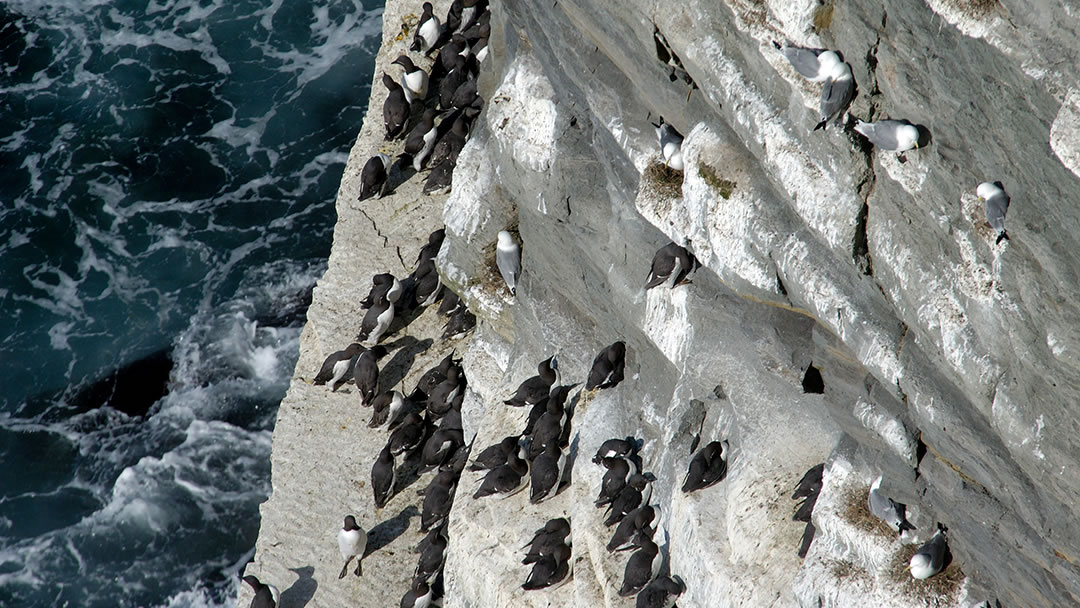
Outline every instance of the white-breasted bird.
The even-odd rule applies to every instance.
[[[521,249],[508,231],[504,230],[498,233],[498,242],[496,250],[496,263],[501,275],[508,287],[512,295],[516,295],[516,283],[521,271]]]
[[[1009,240],[1005,227],[1005,218],[1010,202],[1010,198],[1004,190],[1001,182],[983,182],[977,188],[978,199],[984,202],[986,218],[991,227],[997,232],[997,238],[994,244],[998,244],[1003,240]]]
[[[353,558],[357,558],[357,565],[355,571],[356,576],[362,576],[362,562],[367,542],[367,533],[359,527],[353,515],[349,515],[344,518],[344,526],[338,533],[338,545],[342,556],[346,561],[339,575],[339,579],[344,578],[347,573],[349,565]]]

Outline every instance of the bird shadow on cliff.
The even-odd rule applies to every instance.
[[[417,356],[430,348],[434,342],[430,337],[420,341],[411,336],[404,336],[385,346],[395,351],[393,356],[380,370],[379,379],[380,391],[390,390],[398,385],[408,374]],[[408,394],[407,390],[402,390],[402,394]]]
[[[313,577],[314,569],[311,565],[297,568],[288,569],[300,576],[291,586],[281,592],[278,605],[284,608],[301,608],[307,605],[314,596],[315,592],[318,587],[318,583]]]
[[[368,540],[364,556],[365,557],[388,545],[401,536],[409,527],[411,518],[420,516],[418,508],[414,505],[408,505],[396,516],[378,524],[368,531]]]

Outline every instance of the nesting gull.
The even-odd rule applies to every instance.
[[[988,223],[998,234],[995,244],[999,244],[1003,240],[1009,240],[1004,221],[1010,202],[1010,198],[1004,190],[1001,181],[981,183],[977,188],[977,197],[985,203],[985,212]]]

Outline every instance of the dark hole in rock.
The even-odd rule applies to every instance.
[[[804,393],[824,394],[824,382],[820,370],[811,363],[808,367],[805,373],[802,381],[802,385]]]

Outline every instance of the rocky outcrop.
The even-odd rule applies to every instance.
[[[439,270],[481,320],[464,351],[470,390],[463,408],[465,430],[481,448],[520,430],[523,414],[500,403],[540,360],[557,352],[567,382],[583,382],[595,353],[615,340],[627,341],[627,379],[616,388],[574,396],[571,484],[553,500],[532,506],[525,495],[472,501],[478,474],[464,474],[451,518],[445,606],[634,605],[616,595],[626,557],[608,555],[601,512],[592,507],[602,471],[588,460],[604,439],[633,435],[643,439],[642,458],[658,478],[653,499],[662,512],[658,543],[688,587],[679,605],[953,605],[1064,606],[1080,602],[1080,529],[1074,524],[1080,480],[1070,469],[1078,450],[1073,413],[1080,394],[1074,198],[1080,193],[1080,84],[1072,67],[1079,46],[1072,9],[1056,3],[749,1],[671,3],[603,0],[540,3],[506,0],[493,4],[491,49],[479,87],[488,104],[460,157],[449,199],[419,197],[408,183],[378,207],[355,204],[355,175],[372,150],[371,114],[345,172],[330,268],[315,293],[296,374],[305,378],[358,327],[354,309],[374,271],[402,272],[431,227],[442,221],[448,230]],[[413,555],[394,561],[417,537],[414,520],[369,561],[392,591],[380,597],[364,582],[339,583],[332,536],[346,509],[362,512],[370,527],[406,507],[407,494],[374,515],[365,477],[381,440],[357,429],[341,398],[296,380],[282,406],[273,442],[274,494],[266,505],[254,566],[287,582],[286,568],[315,564],[313,605],[387,605],[405,592]],[[813,132],[819,89],[796,74],[772,41],[842,50],[859,86],[848,119],[905,118],[926,128],[932,140],[903,156],[873,149],[849,128]],[[953,563],[937,578],[914,582],[903,569],[915,547],[882,530],[865,512],[866,491],[878,473],[887,494],[907,504],[919,540],[946,524]],[[567,515],[572,521],[574,581],[554,592],[524,592],[520,548],[547,519]],[[726,480],[689,496],[679,491],[694,437],[729,440],[732,455]],[[703,264],[687,286],[642,290],[652,254],[671,240],[686,244]],[[792,521],[794,485],[808,468],[825,461],[824,484],[812,517],[818,533],[804,560],[795,555],[804,527]],[[493,262],[496,233],[516,229],[523,246],[523,273],[514,298],[502,289]],[[1001,180],[1010,194],[1009,240],[997,245],[974,191],[979,182]],[[682,182],[656,167],[660,156],[651,122],[661,116],[685,134]],[[394,36],[407,9],[388,4],[382,60],[396,56]],[[442,344],[415,358],[407,379],[447,352]],[[658,58],[657,33],[678,57],[683,72]],[[803,391],[809,368],[821,372],[823,393]],[[403,332],[423,341],[423,319]]]

